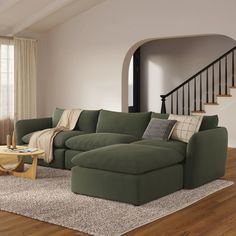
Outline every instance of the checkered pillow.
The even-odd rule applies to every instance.
[[[203,118],[203,116],[198,116],[194,115],[190,116],[180,115],[176,115],[170,114],[168,118],[170,120],[177,120],[177,122],[172,133],[171,138],[172,139],[188,143],[190,139],[194,133],[198,132],[199,129]]]

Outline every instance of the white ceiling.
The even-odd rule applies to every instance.
[[[57,25],[61,24],[68,20],[74,16],[86,11],[105,0],[0,0],[0,36],[6,36],[15,35],[23,31],[28,30],[32,32],[45,32],[51,29]]]

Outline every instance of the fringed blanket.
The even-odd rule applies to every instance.
[[[64,110],[64,111],[56,127],[54,128],[47,129],[40,131],[34,133],[31,138],[29,143],[29,147],[31,147],[41,149],[45,151],[45,156],[40,157],[47,163],[50,163],[53,159],[53,141],[55,137],[59,132],[64,131],[69,131],[74,129],[77,122],[82,111],[82,110],[78,109],[74,109],[72,110]]]

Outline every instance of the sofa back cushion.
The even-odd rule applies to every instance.
[[[199,130],[200,131],[212,129],[214,129],[218,127],[218,121],[219,123],[218,116],[219,115],[213,115],[211,116],[204,116],[202,122],[202,123]]]
[[[65,109],[57,108],[56,108],[53,114],[52,121],[52,126],[55,127],[56,127],[61,117],[64,110]]]
[[[99,112],[99,110],[83,110],[80,115],[79,119],[76,125],[74,130],[79,130],[87,132],[95,132],[96,130],[97,123]],[[56,108],[54,112],[52,122],[53,120],[53,127],[57,127],[56,126],[59,121],[64,110],[65,109],[57,108]]]
[[[150,112],[136,113],[114,112],[113,111],[101,110],[99,115],[96,132],[101,133],[114,133],[127,134],[132,135],[138,138],[141,138],[150,120],[151,113]]]
[[[214,129],[218,127],[218,115],[213,115],[211,116],[203,116],[203,118],[199,131],[209,130],[210,129]],[[165,114],[152,112],[151,118],[166,119],[168,119],[169,115],[170,114]]]
[[[165,119],[168,119],[169,115],[169,114],[160,113],[152,112],[151,114],[151,118]]]

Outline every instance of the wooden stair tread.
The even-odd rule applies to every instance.
[[[198,110],[196,111],[192,111],[192,113],[207,113],[203,110]]]
[[[204,103],[204,105],[220,105],[217,103],[207,102],[209,103]]]
[[[231,89],[236,89],[236,86],[230,86]]]
[[[232,95],[215,95],[218,97],[232,97]]]

